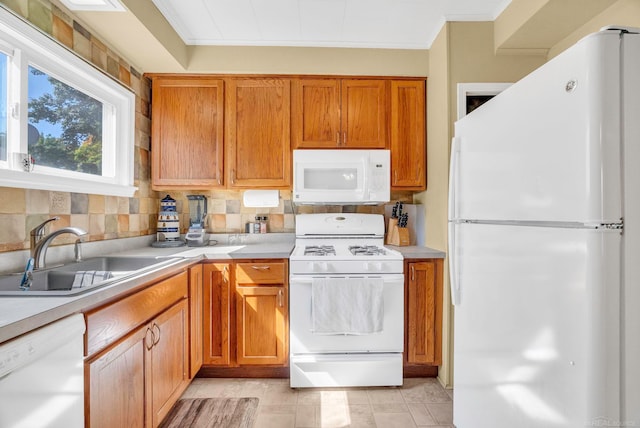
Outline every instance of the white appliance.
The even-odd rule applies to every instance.
[[[640,146],[640,37],[637,30],[607,29],[587,37],[456,123],[451,160],[449,220],[451,296],[455,305],[454,356],[454,423],[457,428],[538,428],[604,426],[640,426]]]
[[[390,201],[390,150],[293,150],[293,201],[297,204],[379,204]]]
[[[404,338],[404,290],[403,259],[401,254],[383,246],[384,222],[382,215],[368,214],[301,214],[296,216],[296,244],[290,258],[290,387],[375,386],[402,385],[402,357]],[[343,326],[354,320],[356,325],[350,329]],[[377,322],[375,328],[368,329],[370,322]],[[321,324],[324,316],[329,325]]]
[[[83,334],[85,330],[84,318],[80,313],[55,322],[32,332],[0,345],[0,426],[15,428],[64,428],[84,426]]]

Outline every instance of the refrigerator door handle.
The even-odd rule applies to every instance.
[[[460,296],[461,292],[460,288],[460,284],[456,261],[457,257],[455,229],[457,225],[453,222],[448,222],[448,247],[449,249],[448,260],[450,279],[451,299],[454,306],[459,306],[461,302]]]
[[[460,141],[460,137],[452,137],[449,177],[449,184],[448,207],[448,218],[452,220],[457,218],[456,205],[456,196],[457,176],[459,167]]]

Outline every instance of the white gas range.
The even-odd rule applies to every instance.
[[[404,331],[404,283],[402,254],[384,246],[384,219],[382,215],[341,213],[343,214],[301,214],[296,217],[296,243],[290,258],[290,387],[402,385],[402,359]]]

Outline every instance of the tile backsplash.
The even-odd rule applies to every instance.
[[[349,212],[384,214],[384,206],[350,205],[324,205],[320,206],[294,205],[291,198],[291,190],[280,190],[279,206],[270,208],[253,208],[245,207],[242,202],[242,191],[224,190],[225,191],[195,192],[181,192],[175,191],[159,192],[159,199],[169,195],[176,200],[176,207],[180,217],[181,233],[185,233],[189,225],[189,207],[187,195],[195,194],[207,196],[207,209],[206,230],[211,233],[241,233],[245,231],[245,223],[254,221],[256,216],[268,216],[267,226],[268,232],[279,233],[291,233],[295,231],[295,215],[300,213]],[[392,199],[410,203],[413,195],[409,192],[392,192]]]

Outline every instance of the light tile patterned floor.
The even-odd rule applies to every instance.
[[[213,397],[258,397],[260,401],[255,428],[332,428],[355,427],[369,428],[452,427],[452,391],[444,389],[435,378],[406,378],[402,387],[338,388],[312,388],[290,389],[288,379],[234,379],[196,378],[182,397],[188,398]]]

